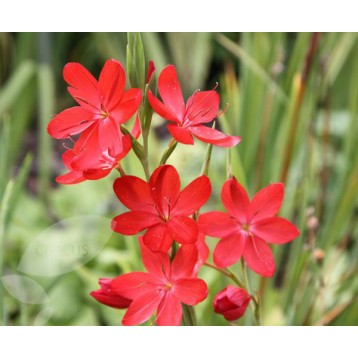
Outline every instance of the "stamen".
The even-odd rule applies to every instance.
[[[190,120],[192,121],[193,120],[200,114],[202,114],[202,116],[204,116],[210,112],[212,110],[213,106],[212,106],[207,110],[206,111],[203,109],[201,110],[195,114],[196,115],[191,116]]]
[[[218,117],[226,112],[229,107],[229,103],[226,103],[226,105],[224,109],[217,114],[217,118]]]
[[[74,96],[74,99],[79,100],[90,106],[95,109],[98,110],[98,108],[84,99],[78,96]]]
[[[66,143],[62,143],[63,147],[68,150],[72,150],[74,148],[71,148],[67,147]]]

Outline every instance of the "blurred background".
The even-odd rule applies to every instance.
[[[219,127],[227,133],[242,136],[242,143],[229,151],[234,174],[247,188],[251,194],[272,182],[285,182],[285,200],[280,214],[295,223],[301,231],[301,236],[288,245],[273,247],[277,270],[273,279],[263,279],[249,271],[251,289],[262,294],[263,325],[358,325],[358,242],[358,34],[351,33],[143,33],[142,38],[147,60],[154,60],[158,73],[167,64],[175,64],[186,99],[197,89],[212,89],[218,81],[222,108],[229,102],[229,108],[218,120]],[[109,226],[111,218],[125,210],[113,194],[112,185],[117,173],[99,181],[67,186],[56,185],[55,177],[65,171],[61,159],[66,143],[54,140],[47,134],[46,126],[53,115],[74,104],[62,76],[63,65],[71,61],[80,62],[97,77],[105,61],[110,58],[116,58],[125,64],[127,38],[125,33],[0,33],[0,322],[5,325],[118,325],[124,312],[99,305],[88,293],[98,288],[98,277],[113,277],[123,272],[142,270],[136,239],[112,233]],[[177,167],[184,186],[199,175],[206,147],[197,141],[194,147],[179,145],[169,161]],[[229,283],[209,268],[202,268],[201,275],[208,283],[210,290],[208,299],[196,307],[198,321],[203,325],[220,325],[228,323],[212,311],[212,297]],[[220,191],[226,178],[228,150],[214,147],[209,173],[213,186],[213,196],[203,210],[221,210]],[[170,139],[166,132],[164,120],[155,116],[150,140],[151,170],[155,168]],[[129,155],[123,162],[123,167],[132,175],[142,176],[142,170],[135,156]],[[252,324],[251,311],[247,313],[236,325]],[[207,242],[212,249],[217,241],[209,238]]]

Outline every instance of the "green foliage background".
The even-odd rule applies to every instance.
[[[229,151],[233,172],[252,194],[272,182],[285,181],[285,199],[281,214],[291,220],[300,228],[301,236],[289,245],[273,247],[278,270],[272,279],[264,280],[249,272],[251,288],[263,294],[263,324],[272,325],[358,325],[357,208],[358,176],[358,38],[356,33],[223,33],[143,33],[142,38],[147,58],[154,60],[158,72],[169,63],[176,65],[186,99],[196,89],[211,89],[218,81],[222,107],[228,102],[230,106],[218,122],[225,131],[242,137],[242,143]],[[48,136],[46,126],[52,115],[74,104],[66,89],[62,76],[62,67],[69,61],[80,62],[97,76],[106,59],[115,58],[126,64],[126,33],[0,33],[0,276],[3,284],[0,289],[0,321],[6,325],[118,325],[123,313],[100,305],[89,296],[89,292],[96,289],[98,277],[112,277],[122,272],[142,269],[134,238],[125,238],[113,233],[104,246],[84,265],[79,264],[69,272],[54,276],[45,276],[58,257],[46,261],[33,257],[44,277],[21,271],[21,260],[32,242],[46,229],[58,221],[80,215],[94,215],[110,218],[124,210],[113,194],[112,185],[116,172],[98,182],[87,182],[73,186],[56,186],[54,177],[64,171],[60,158],[64,146]],[[205,145],[197,142],[194,147],[179,145],[169,162],[178,168],[184,185],[199,175],[205,152]],[[209,298],[196,308],[198,320],[202,325],[219,325],[227,323],[212,311],[212,297],[228,283],[214,271],[204,267],[201,274],[208,282],[210,289]],[[203,210],[221,209],[220,190],[227,173],[227,150],[215,147],[209,172],[213,185],[213,197]],[[155,116],[149,145],[152,171],[169,141],[161,118]],[[127,171],[136,175],[144,175],[136,158],[131,154],[123,163]],[[64,232],[76,248],[83,237],[83,233],[72,230]],[[252,318],[249,312],[235,324],[252,324]],[[209,246],[214,247],[216,240],[208,239]],[[55,225],[52,235],[61,229]]]

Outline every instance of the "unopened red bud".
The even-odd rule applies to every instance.
[[[251,299],[251,297],[247,291],[241,288],[230,285],[223,290],[218,293],[215,297],[213,303],[214,309],[216,313],[223,315],[226,320],[231,321],[241,318],[244,314]]]

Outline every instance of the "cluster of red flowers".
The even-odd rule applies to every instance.
[[[122,322],[125,325],[137,325],[149,320],[155,312],[157,325],[181,325],[183,304],[191,306],[204,301],[208,293],[207,283],[198,277],[198,272],[209,256],[209,249],[205,242],[205,235],[221,239],[213,252],[214,263],[219,269],[234,265],[242,256],[249,268],[262,276],[272,276],[275,271],[275,264],[269,244],[285,244],[299,235],[297,228],[284,218],[276,217],[282,203],[284,191],[283,183],[272,184],[261,190],[250,200],[244,188],[233,178],[227,179],[222,188],[222,202],[227,212],[212,211],[198,215],[200,208],[209,200],[211,193],[211,181],[206,175],[202,175],[182,189],[178,172],[172,165],[160,165],[151,175],[148,181],[129,175],[123,175],[114,181],[114,191],[120,202],[130,210],[117,216],[112,220],[112,230],[125,235],[132,235],[145,231],[138,239],[141,250],[143,264],[147,271],[126,273],[113,279],[100,279],[100,289],[91,293],[93,297],[103,304],[116,308],[128,308]],[[108,175],[130,151],[133,143],[141,135],[140,120],[138,114],[132,131],[123,130],[123,125],[136,114],[142,102],[142,90],[134,88],[125,91],[126,77],[123,67],[118,61],[110,60],[105,63],[98,81],[79,63],[68,63],[64,69],[64,78],[69,85],[68,90],[79,105],[65,110],[52,119],[48,126],[48,133],[56,139],[72,138],[74,146],[63,154],[63,161],[69,172],[56,178],[58,182],[64,184],[74,184],[86,180],[96,180]],[[175,68],[171,64],[163,69],[158,78],[158,89],[163,103],[148,90],[147,99],[156,113],[170,122],[167,127],[176,142],[193,145],[194,137],[204,142],[223,147],[230,147],[239,143],[240,137],[227,135],[206,125],[218,116],[220,99],[216,91],[196,91],[185,104]],[[228,320],[235,320],[243,315],[252,297],[245,289],[230,285],[216,295],[213,303],[215,312],[221,314]],[[148,83],[155,69],[152,65],[147,78]],[[71,137],[80,134],[76,141]]]

